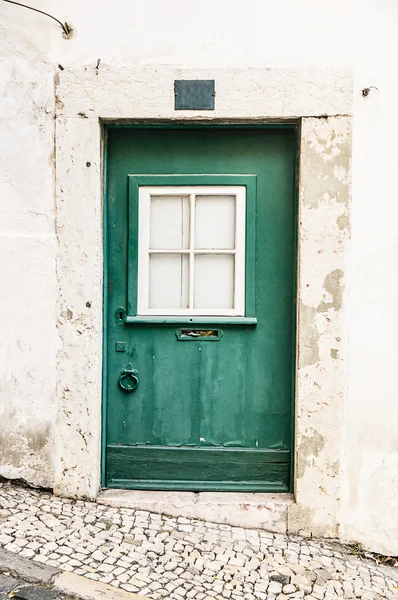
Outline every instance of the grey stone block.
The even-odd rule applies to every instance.
[[[4,573],[6,572],[23,580],[30,583],[49,583],[61,570],[46,565],[42,565],[36,562],[20,557],[14,553],[0,548],[0,572]]]
[[[36,586],[25,586],[27,587],[20,588],[16,591],[13,592],[13,600],[55,600],[59,595],[59,591],[52,589],[47,589],[42,587]]]
[[[11,576],[0,574],[0,592],[3,593],[8,593],[10,592],[21,583],[20,581]]]

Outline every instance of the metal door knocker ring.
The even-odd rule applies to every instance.
[[[135,391],[138,386],[139,381],[138,376],[137,370],[132,368],[130,364],[121,370],[120,375],[118,382],[119,386],[123,391],[127,392],[131,392]]]

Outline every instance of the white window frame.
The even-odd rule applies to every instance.
[[[182,315],[211,316],[245,316],[245,274],[246,252],[246,186],[196,185],[189,186],[140,186],[138,197],[138,294],[137,315],[170,316]],[[189,258],[189,304],[193,307],[194,277],[194,254],[235,255],[234,278],[234,309],[199,309],[191,308],[185,309],[179,308],[173,309],[149,308],[149,261],[150,253],[169,254],[187,254]],[[232,195],[236,197],[235,212],[235,246],[233,250],[224,249],[198,250],[194,249],[195,239],[195,199],[198,195],[202,196],[211,195]],[[190,207],[190,241],[188,249],[178,249],[172,250],[164,249],[150,250],[150,206],[151,196],[168,196],[183,195],[189,197]]]

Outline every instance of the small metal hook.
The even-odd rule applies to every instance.
[[[377,90],[378,93],[379,91],[379,89],[375,86],[372,86],[365,88],[361,90],[362,95],[363,97],[367,97],[372,89]]]

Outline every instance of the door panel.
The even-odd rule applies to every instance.
[[[146,489],[285,491],[289,490],[293,389],[295,266],[295,184],[296,142],[294,129],[231,128],[132,129],[108,129],[107,220],[108,257],[107,338],[107,350],[104,367],[107,371],[105,472],[107,486]],[[154,223],[148,235],[150,305],[141,315],[137,314],[138,282],[138,247],[142,223],[140,189],[146,185],[164,187],[169,177],[172,186],[231,186],[246,186],[246,208],[243,313],[223,310],[231,305],[233,266],[237,256],[233,250],[235,226],[231,195],[196,197],[195,243],[190,244],[183,225],[187,223],[187,199],[175,197],[158,197],[150,209]],[[118,384],[122,372],[137,374],[121,376],[124,382],[138,377],[138,388],[128,393]],[[201,306],[197,315],[183,314],[181,307],[189,306],[190,285],[193,306]],[[165,302],[176,307],[174,311],[151,315],[151,308],[162,307]],[[194,260],[196,271],[188,284],[184,283]],[[160,254],[161,248],[183,253]],[[204,252],[218,244],[214,254]]]

